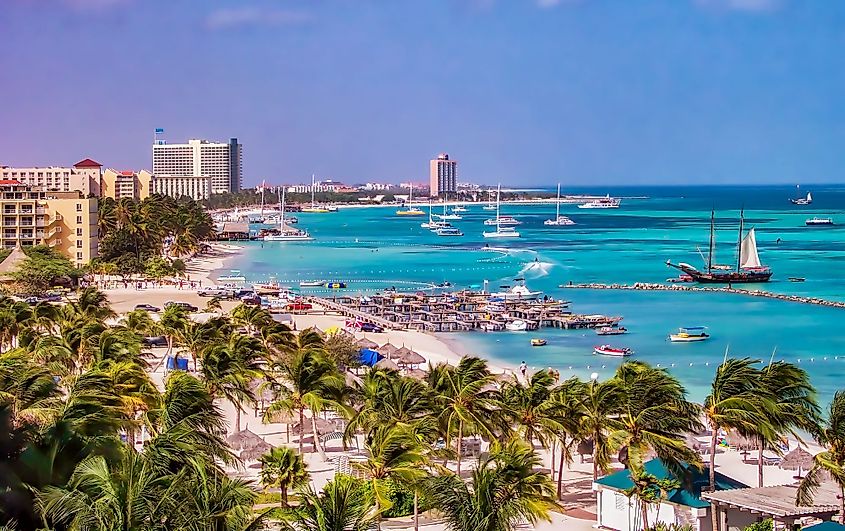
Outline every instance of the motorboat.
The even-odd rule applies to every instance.
[[[527,287],[523,278],[514,279],[517,284],[513,286],[504,285],[499,287],[505,290],[490,294],[492,297],[500,298],[506,300],[535,300],[540,298],[544,295],[542,291],[532,291]]]
[[[520,233],[511,227],[499,227],[496,231],[492,232],[483,232],[483,238],[518,238],[521,236]]]
[[[600,328],[596,331],[597,335],[603,336],[614,335],[622,335],[627,333],[627,329],[624,327],[620,327],[606,326]]]
[[[620,199],[612,198],[608,195],[607,197],[595,199],[577,206],[582,209],[606,209],[619,208],[621,201]]]
[[[484,221],[484,225],[490,226],[494,226],[498,225],[503,226],[516,226],[521,224],[521,222],[515,218],[511,216],[500,216],[497,221],[497,218],[488,219]]]
[[[669,340],[672,342],[694,342],[707,340],[710,336],[706,332],[706,327],[700,326],[693,327],[680,327],[678,333],[669,335]]]
[[[344,282],[325,282],[324,281],[323,286],[330,289],[345,289],[348,285]]]
[[[531,346],[536,347],[543,346],[547,345],[547,341],[544,339],[539,338],[535,338],[530,341]]]
[[[269,282],[264,284],[258,284],[254,285],[254,290],[257,295],[278,295],[282,291],[282,287],[276,282]]]
[[[315,280],[317,281],[303,281],[299,282],[299,286],[302,287],[321,287],[324,285],[325,281],[319,280]]]
[[[519,238],[521,234],[510,226],[506,226],[520,223],[513,218],[507,217],[503,218],[500,214],[500,185],[497,186],[496,211],[496,217],[493,224],[496,226],[496,230],[492,232],[483,231],[483,238]],[[508,219],[512,220],[512,222],[508,222],[503,225],[502,221]],[[491,220],[486,220],[484,225],[489,225]]]
[[[803,282],[807,279],[804,277],[788,277],[788,280],[791,282]]]
[[[506,323],[505,328],[510,331],[526,331],[528,325],[526,321],[519,319],[517,319]]]
[[[438,228],[433,231],[436,235],[441,236],[464,236],[463,232],[459,229],[455,227],[441,227],[443,228]]]
[[[556,206],[556,216],[552,219],[548,219],[544,221],[544,225],[549,226],[562,226],[573,225],[576,223],[566,216],[560,216],[560,183],[558,183],[557,191]]]
[[[621,348],[614,347],[610,345],[606,345],[594,346],[594,353],[600,355],[615,357],[627,357],[632,355],[633,351],[629,348],[625,347]]]
[[[443,214],[435,214],[434,216],[440,219],[441,220],[462,220],[463,218],[461,215],[453,213],[445,213]]]
[[[217,277],[216,282],[221,283],[239,283],[246,281],[245,275],[244,277],[239,270],[231,270],[228,274]]]
[[[810,226],[833,226],[834,224],[832,218],[823,218],[813,217],[805,221],[805,225]]]
[[[330,205],[325,207],[328,212],[332,213],[337,212],[339,211],[339,207],[338,207],[334,205]]]

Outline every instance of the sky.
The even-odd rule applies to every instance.
[[[312,174],[349,183],[427,181],[429,159],[444,151],[458,161],[459,180],[512,186],[622,184],[845,183],[845,1],[825,0],[0,0],[0,165],[29,166],[70,165],[87,156],[116,169],[149,169],[153,131],[160,126],[171,143],[196,138],[224,141],[236,136],[244,146],[244,184],[306,182]]]

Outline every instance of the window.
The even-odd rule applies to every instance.
[[[83,236],[83,229],[81,228],[77,228],[76,231],[76,235],[80,237]]]
[[[624,510],[627,506],[627,499],[624,495],[617,493],[615,495],[615,506],[616,510]]]
[[[76,211],[78,212],[82,212],[82,205],[81,203],[77,203],[76,206]]]
[[[76,255],[77,260],[82,260],[83,258],[83,253],[81,252],[77,252]]]
[[[77,216],[76,219],[76,223],[78,224],[82,224],[83,220],[82,216]]]
[[[83,240],[79,240],[79,238],[76,242],[76,247],[78,248],[82,248],[83,246]]]

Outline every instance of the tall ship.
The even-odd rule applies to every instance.
[[[741,210],[737,246],[737,261],[735,269],[726,269],[713,263],[713,259],[715,243],[715,221],[714,212],[711,211],[709,250],[706,270],[701,271],[689,264],[681,262],[674,265],[671,260],[667,260],[667,265],[680,270],[691,277],[695,282],[704,283],[730,284],[735,283],[756,283],[769,281],[773,273],[771,269],[761,263],[758,253],[754,227],[750,229],[743,238],[744,212]]]

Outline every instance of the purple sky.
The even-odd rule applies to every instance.
[[[426,180],[428,159],[444,150],[459,161],[460,180],[514,185],[567,184],[841,182],[845,160],[843,137],[845,70],[845,2],[781,0],[160,0],[0,0],[0,128],[0,165],[68,165],[88,156],[117,169],[149,168],[152,131],[161,126],[172,143],[194,138],[225,140],[234,135],[244,144],[245,183],[305,182],[311,173],[348,182]]]

